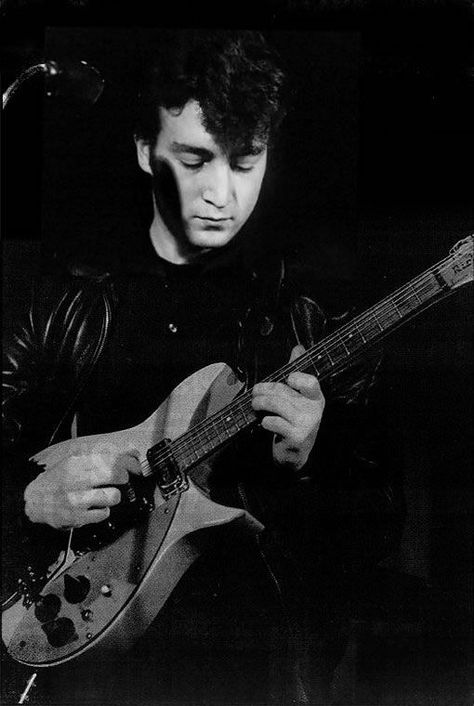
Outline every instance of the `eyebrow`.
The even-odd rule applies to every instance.
[[[193,145],[173,141],[171,145],[171,150],[177,154],[192,154],[206,160],[212,159],[215,155],[211,150]],[[263,144],[254,144],[245,149],[240,149],[230,156],[234,158],[239,158],[247,156],[257,156],[263,152],[266,146]]]
[[[184,153],[191,154],[201,157],[205,159],[210,159],[214,156],[212,151],[208,150],[208,149],[186,144],[185,143],[173,142],[171,145],[171,150],[179,155]]]

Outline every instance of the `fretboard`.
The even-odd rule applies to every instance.
[[[347,323],[309,349],[299,359],[287,364],[263,381],[285,381],[292,371],[303,371],[315,374],[321,382],[330,375],[349,366],[353,360],[387,334],[453,290],[452,275],[457,265],[457,255],[454,253]],[[202,460],[238,434],[257,422],[258,418],[251,405],[252,391],[248,389],[219,412],[207,418],[170,443],[168,450],[180,468],[185,470]]]

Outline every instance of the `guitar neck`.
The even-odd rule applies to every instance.
[[[450,255],[397,290],[363,313],[359,315],[313,346],[297,359],[287,364],[263,381],[285,381],[292,371],[312,372],[321,382],[330,375],[345,369],[367,349],[389,333],[454,290],[458,286],[472,279],[472,236],[459,244],[465,251],[461,259],[458,245],[451,251]],[[203,421],[169,444],[169,451],[180,468],[184,470],[197,463],[243,430],[256,423],[258,418],[251,405],[252,391],[250,390],[239,396],[222,410]]]
[[[344,325],[306,351],[304,355],[277,372],[276,376],[270,376],[269,380],[283,380],[291,371],[312,371],[321,382],[330,375],[347,367],[366,349],[375,344],[386,335],[448,294],[453,290],[443,276],[442,262],[410,281],[402,287]]]

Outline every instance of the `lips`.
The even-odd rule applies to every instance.
[[[222,223],[231,220],[231,217],[218,217],[198,216],[194,216],[199,220],[200,220],[213,223]]]

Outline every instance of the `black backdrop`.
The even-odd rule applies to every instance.
[[[263,27],[286,61],[295,85],[294,99],[260,213],[266,247],[285,241],[295,259],[306,259],[322,279],[336,272],[359,283],[362,299],[374,300],[444,255],[457,240],[473,230],[474,99],[473,18],[466,3],[407,3],[396,10],[394,3],[381,3],[379,12],[357,3],[328,3],[318,10],[309,3],[267,3],[262,5],[257,18],[242,5],[242,25]],[[43,105],[41,86],[32,81],[5,112],[3,139],[3,222],[5,253],[6,320],[14,319],[26,281],[37,265],[40,245],[62,256],[92,246],[114,247],[109,239],[114,219],[125,222],[139,203],[145,184],[136,167],[131,134],[133,119],[130,111],[138,36],[131,26],[152,24],[143,7],[133,15],[122,3],[96,12],[92,3],[30,6],[31,26],[22,22],[29,8],[11,3],[3,50],[4,77],[6,86],[22,67],[35,62],[45,51],[52,58],[84,58],[99,67],[107,87],[97,105],[89,109],[58,99]],[[395,335],[387,345],[388,397],[395,443],[402,448],[408,514],[401,550],[390,566],[426,579],[449,595],[460,625],[469,626],[473,618],[472,545],[472,286],[467,287]],[[196,16],[189,13],[189,24],[219,24],[215,14]],[[69,24],[69,28],[44,30],[45,25]]]

